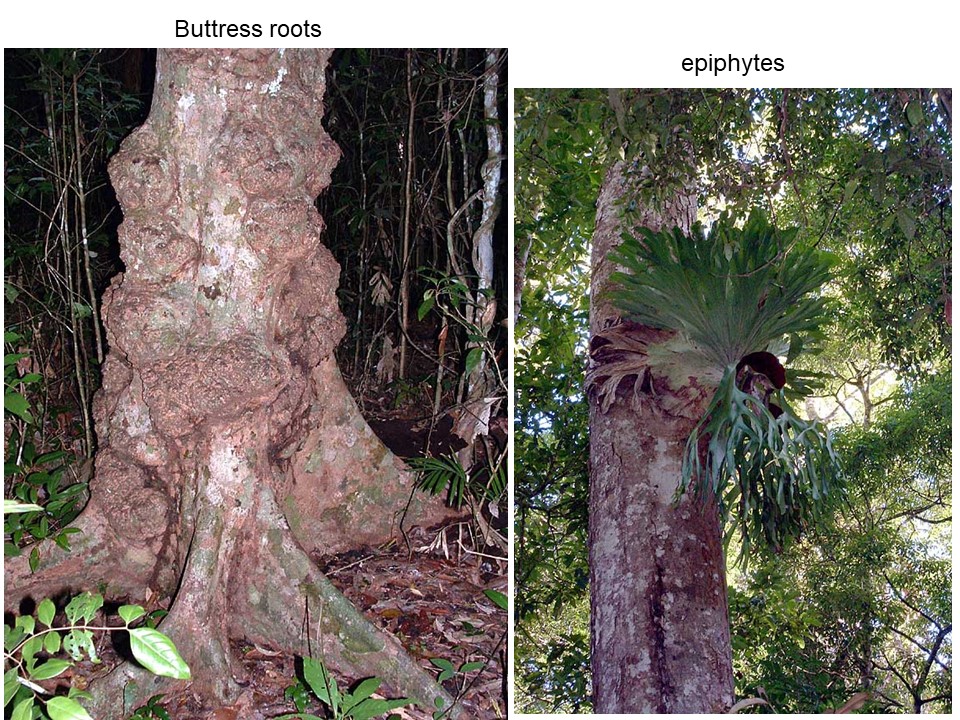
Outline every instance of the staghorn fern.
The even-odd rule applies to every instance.
[[[638,228],[642,241],[625,232],[622,244],[609,255],[630,272],[614,272],[611,278],[617,286],[609,295],[616,305],[637,322],[651,327],[675,330],[687,337],[703,353],[704,359],[722,369],[743,357],[785,337],[814,334],[823,317],[824,300],[815,294],[830,277],[831,255],[811,249],[798,249],[795,241],[796,229],[779,231],[769,224],[762,212],[753,212],[741,231],[724,214],[707,233],[698,223],[688,239],[680,229],[655,233],[647,228]]]
[[[797,245],[796,230],[777,231],[761,212],[752,213],[741,231],[724,214],[707,233],[698,223],[689,239],[678,229],[656,233],[638,227],[639,238],[625,232],[623,242],[609,257],[629,271],[612,273],[611,299],[633,323],[677,333],[662,345],[648,344],[642,349],[606,346],[598,357],[617,357],[620,376],[630,369],[639,377],[641,370],[675,375],[678,362],[686,366],[680,377],[695,371],[702,384],[718,386],[711,402],[687,441],[677,498],[692,486],[699,497],[716,497],[725,526],[725,542],[740,530],[743,561],[752,546],[779,548],[816,522],[824,512],[826,498],[839,484],[839,467],[832,447],[820,424],[803,421],[786,406],[782,379],[775,385],[776,414],[765,402],[737,386],[738,371],[747,357],[775,348],[789,348],[788,360],[819,335],[818,328],[824,318],[825,302],[818,292],[830,277],[831,255]],[[600,367],[591,367],[587,382],[600,390],[602,410],[607,408],[620,377]],[[607,331],[604,342],[618,344],[615,333]]]

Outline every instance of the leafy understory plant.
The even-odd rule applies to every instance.
[[[412,703],[409,698],[385,699],[372,697],[382,682],[380,678],[370,678],[360,681],[352,691],[341,691],[336,681],[321,660],[304,657],[302,678],[298,677],[296,683],[285,691],[285,696],[293,702],[299,712],[281,716],[276,720],[288,720],[296,718],[303,720],[324,720],[318,716],[304,712],[310,700],[311,694],[328,707],[331,717],[337,720],[368,720]]]
[[[441,683],[458,676],[457,689],[454,705],[447,708],[441,707],[442,701],[437,698],[437,709],[432,713],[433,720],[441,720],[450,714],[451,708],[456,707],[459,701],[479,678],[479,674],[474,676],[472,680],[468,680],[467,674],[482,670],[491,660],[492,654],[484,661],[468,661],[456,666],[450,660],[443,658],[431,658],[430,662],[440,670],[436,682]],[[506,611],[508,607],[508,600],[506,595],[496,590],[489,589],[484,591],[484,595],[500,609]],[[505,638],[507,633],[503,633],[497,645],[498,649]]]
[[[85,500],[87,485],[86,481],[70,481],[68,470],[74,460],[72,454],[62,450],[40,452],[34,442],[42,423],[28,396],[44,383],[44,377],[34,372],[20,373],[19,363],[29,360],[29,352],[4,352],[4,417],[9,432],[5,458],[5,483],[12,498],[6,503],[4,516],[5,556],[18,556],[24,546],[31,545],[29,560],[30,570],[36,570],[40,561],[40,540],[51,539],[64,550],[70,550],[70,536],[79,532],[77,528],[67,526],[77,515]],[[20,334],[8,331],[3,334],[6,350],[15,350],[25,340]],[[11,513],[6,512],[7,504],[17,502],[20,509]]]
[[[497,458],[495,462],[488,460],[487,473],[470,474],[453,452],[447,456],[410,458],[406,461],[418,475],[418,487],[435,496],[445,492],[449,504],[458,509],[466,502],[472,505],[499,501],[506,490],[507,478],[504,456]]]
[[[826,304],[820,290],[829,279],[833,259],[829,254],[798,243],[797,230],[776,230],[761,212],[752,213],[741,230],[724,214],[708,231],[697,223],[688,239],[679,228],[657,232],[641,227],[623,234],[623,243],[609,256],[627,271],[613,273],[610,298],[630,322],[601,332],[591,340],[591,361],[586,384],[604,412],[616,401],[624,379],[634,376],[634,400],[656,393],[654,377],[666,378],[671,389],[694,385],[713,392],[712,399],[689,436],[684,454],[678,498],[690,487],[700,497],[716,497],[729,538],[739,528],[743,560],[751,546],[779,548],[819,519],[827,496],[839,485],[839,467],[830,440],[820,423],[804,421],[788,408],[786,391],[800,397],[806,388],[799,373],[787,373],[776,354],[786,355],[787,364],[818,338]],[[667,410],[682,411],[683,397]]]
[[[150,697],[146,703],[135,710],[128,720],[171,720],[170,716],[166,709],[161,704],[164,696],[161,694]]]
[[[178,679],[190,679],[190,670],[169,638],[154,628],[131,626],[146,614],[144,608],[136,605],[123,605],[116,611],[124,623],[123,627],[90,624],[104,604],[103,595],[85,592],[70,600],[63,610],[67,625],[53,625],[58,610],[52,600],[44,599],[38,604],[35,615],[20,615],[12,627],[4,624],[4,649],[5,663],[4,686],[5,707],[12,707],[11,720],[27,720],[38,717],[53,720],[87,720],[91,717],[78,701],[90,698],[90,694],[71,687],[66,696],[55,695],[38,683],[58,677],[76,663],[86,658],[95,664],[100,662],[96,649],[95,633],[125,631],[129,634],[130,646],[135,659],[145,668],[156,675]]]
[[[444,658],[431,658],[430,662],[441,670],[436,680],[441,683],[456,676],[457,674],[464,675],[467,673],[482,669],[486,663],[479,661],[473,661],[465,662],[456,667],[451,661]]]

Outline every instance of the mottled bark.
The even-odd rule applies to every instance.
[[[532,243],[531,238],[515,238],[514,269],[513,289],[514,295],[513,321],[515,326],[519,319],[522,305],[522,294],[525,283],[526,268]]]
[[[672,387],[669,379],[653,376],[643,380],[638,404],[634,402],[633,379],[623,380],[622,399],[603,413],[595,399],[590,406],[590,452],[591,474],[590,507],[591,656],[595,713],[656,712],[724,712],[734,703],[724,558],[716,503],[700,504],[689,494],[674,504],[685,441],[709,399],[692,376],[685,387]],[[604,294],[615,266],[606,256],[620,241],[619,199],[630,191],[631,181],[621,161],[609,171],[600,194],[593,244],[591,296],[591,336],[620,322],[619,315]],[[696,215],[696,194],[692,191],[678,194],[662,210],[646,209],[640,223],[654,230],[678,226],[688,231]],[[635,325],[631,330],[643,343],[660,343],[671,334]]]
[[[105,586],[108,595],[140,600],[146,588],[177,596],[162,629],[172,637],[193,671],[193,690],[211,703],[244,702],[243,669],[229,653],[230,638],[251,638],[291,652],[305,651],[300,625],[307,605],[320,618],[325,660],[337,671],[354,676],[379,675],[395,691],[429,704],[450,699],[392,638],[367,624],[310,563],[310,550],[333,551],[388,538],[410,494],[409,477],[366,425],[340,377],[332,352],[346,330],[335,296],[340,268],[320,239],[323,223],[312,202],[326,185],[341,153],[322,127],[327,50],[180,50],[160,51],[154,101],[146,123],[125,140],[109,168],[125,217],[119,236],[125,272],[114,279],[103,301],[110,350],[95,411],[100,446],[89,504],[80,522],[84,535],[70,556],[47,551],[39,574],[29,579],[21,564],[8,573],[7,606],[21,597]],[[125,666],[103,682],[97,693],[97,717],[121,716],[125,701],[141,701],[163,682]],[[137,677],[139,692],[123,692],[130,677]]]
[[[483,182],[481,221],[472,238],[472,264],[477,276],[477,291],[475,304],[471,311],[472,320],[480,337],[488,337],[493,326],[497,308],[496,300],[493,296],[493,231],[499,211],[501,168],[503,156],[502,135],[499,122],[497,93],[499,81],[498,70],[501,52],[496,49],[487,49],[486,70],[483,86],[485,132],[487,144],[487,158],[480,169]],[[489,359],[485,352],[471,372],[467,381],[469,400],[477,400],[489,394],[493,385],[488,375]],[[477,343],[468,343],[468,347],[476,347]]]

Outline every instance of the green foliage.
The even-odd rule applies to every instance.
[[[487,73],[483,49],[345,50],[334,52],[330,62],[326,126],[344,151],[330,188],[317,200],[329,229],[326,242],[341,266],[340,304],[350,321],[347,336],[337,349],[341,369],[354,379],[371,370],[370,349],[385,331],[395,338],[401,324],[403,333],[436,331],[445,311],[466,319],[481,290],[471,273],[473,234],[481,223],[482,203],[475,194],[484,181],[482,160],[487,155],[484,103],[477,100]],[[454,322],[444,345],[446,364],[458,363],[457,374],[465,377],[487,357],[493,373],[505,376],[506,334],[496,321],[487,332],[476,333]],[[487,289],[502,311],[506,304],[506,234],[497,223],[492,288]],[[411,353],[410,372],[417,375],[417,366],[444,360],[418,343],[422,352]],[[449,278],[459,291],[442,296],[433,294],[437,277]],[[402,288],[408,288],[410,302],[406,318],[399,307]],[[407,198],[406,160],[413,159],[410,181],[415,189]],[[407,137],[411,103],[414,107],[413,137]],[[501,75],[498,93],[508,86]]]
[[[26,395],[30,386],[40,384],[44,378],[35,373],[20,374],[17,363],[29,357],[29,353],[6,352],[4,365],[5,420],[10,430],[5,461],[5,486],[12,498],[5,498],[4,528],[6,557],[19,555],[23,546],[49,538],[62,548],[69,549],[69,536],[78,532],[76,528],[66,527],[77,515],[86,497],[87,483],[71,481],[65,475],[69,465],[74,459],[70,453],[60,450],[39,453],[32,439],[38,432],[40,420],[36,418],[30,401]],[[23,339],[17,332],[4,332],[5,345],[10,349]],[[31,551],[30,566],[35,569],[40,559],[39,548],[35,545]],[[6,511],[7,500],[16,504],[17,510]]]
[[[487,663],[481,661],[469,661],[457,665],[445,658],[430,658],[430,662],[441,671],[437,677],[437,682],[442,683],[452,680],[456,681],[458,696],[463,695],[470,682],[467,674],[482,670]],[[444,709],[437,709],[432,716],[437,720],[444,717],[448,714]]]
[[[783,413],[775,418],[765,403],[736,387],[736,366],[730,365],[707,410],[687,441],[678,496],[692,484],[697,495],[717,497],[722,520],[730,527],[724,536],[728,543],[734,531],[739,530],[741,560],[746,561],[751,549],[770,549],[779,552],[785,544],[800,537],[804,531],[817,526],[831,506],[828,502],[830,494],[840,495],[840,467],[829,437],[818,422],[807,422],[799,418],[787,404],[782,389],[777,396]]]
[[[120,270],[115,231],[116,201],[107,176],[107,159],[142,116],[143,102],[123,88],[116,75],[124,54],[138,51],[39,49],[20,49],[6,54],[5,147],[9,150],[4,167],[4,310],[6,327],[16,327],[43,371],[21,394],[32,403],[31,417],[20,416],[34,431],[17,439],[34,441],[38,448],[53,445],[51,434],[68,434],[59,445],[81,447],[79,455],[92,456],[93,434],[90,402],[98,381],[103,342],[96,296],[109,276]],[[71,422],[55,423],[57,405],[65,408]],[[23,411],[23,407],[4,403],[7,411]]]
[[[950,624],[951,604],[949,520],[951,491],[950,373],[942,371],[898,393],[868,428],[851,426],[838,433],[836,440],[848,484],[848,506],[832,530],[808,534],[806,540],[746,571],[735,572],[729,598],[738,696],[755,696],[762,687],[766,698],[781,712],[819,712],[839,705],[864,687],[875,692],[871,710],[914,712],[915,692],[925,699],[923,711],[950,712],[950,639],[935,647],[938,634]]]
[[[438,274],[427,268],[420,268],[418,272],[422,281],[429,285],[423,292],[423,299],[417,311],[417,318],[422,321],[432,310],[442,315],[444,327],[453,326],[464,338],[464,375],[469,375],[485,359],[498,375],[496,385],[505,395],[507,388],[505,379],[496,366],[497,347],[494,336],[488,337],[481,326],[481,313],[484,308],[495,309],[497,301],[489,289],[472,290],[468,284],[476,282],[476,278],[471,276],[458,277]]]
[[[496,606],[503,610],[508,610],[508,599],[504,594],[494,590],[485,590],[484,593]]]
[[[129,720],[170,720],[170,715],[161,703],[164,697],[161,693],[153,696],[142,706],[136,709],[134,713],[130,716]]]
[[[644,227],[623,234],[623,242],[609,257],[630,272],[615,272],[610,278],[617,284],[610,297],[633,320],[652,327],[674,329],[692,341],[691,353],[699,353],[719,371],[750,353],[764,350],[785,337],[802,339],[817,330],[824,317],[824,299],[817,294],[829,279],[833,258],[813,248],[803,248],[796,242],[797,229],[779,230],[770,225],[763,213],[754,211],[740,230],[725,214],[707,231],[697,223],[688,238],[678,229],[656,233]],[[625,211],[625,220],[629,225],[631,212]]]
[[[515,640],[516,652],[521,660],[515,667],[516,705],[518,713],[591,713],[591,672],[589,650],[589,598],[582,595],[578,600],[565,604],[558,612],[540,613],[536,621],[519,624]]]
[[[684,352],[682,376],[688,376],[693,366],[723,372],[715,395],[687,441],[678,496],[692,486],[698,495],[717,498],[723,520],[731,526],[726,539],[738,528],[743,561],[753,547],[779,549],[819,521],[827,497],[839,483],[839,466],[832,446],[819,423],[802,421],[787,405],[782,388],[775,395],[782,413],[775,417],[765,401],[737,388],[738,363],[745,356],[782,345],[795,355],[816,336],[825,317],[824,300],[818,293],[828,280],[834,260],[824,253],[798,245],[797,230],[777,231],[760,212],[753,212],[740,230],[724,215],[706,232],[701,225],[695,226],[689,239],[679,230],[655,232],[641,227],[628,234],[610,257],[630,272],[613,272],[611,298],[633,321],[652,327],[677,331]],[[658,370],[656,348],[649,348],[648,367]],[[705,372],[699,381],[712,384]]]
[[[382,715],[395,709],[411,704],[409,698],[389,699],[372,698],[382,681],[378,678],[369,678],[358,682],[351,691],[345,692],[340,690],[337,683],[322,661],[307,657],[303,658],[302,677],[298,677],[296,684],[285,690],[285,696],[294,702],[299,712],[280,716],[277,720],[286,720],[296,718],[303,720],[323,720],[317,716],[304,712],[309,702],[308,691],[328,708],[331,717],[340,720],[365,720]]]
[[[885,373],[903,390],[888,402],[862,384],[874,406],[869,427],[840,430],[832,439],[846,482],[846,507],[832,528],[812,529],[777,556],[762,556],[749,569],[728,567],[737,697],[765,697],[779,712],[815,712],[838,707],[865,687],[878,693],[869,710],[912,713],[912,690],[901,679],[926,677],[924,710],[950,712],[950,635],[930,658],[938,632],[950,619],[950,333],[945,306],[951,295],[952,200],[949,90],[920,90],[848,89],[661,90],[549,89],[515,91],[516,249],[529,249],[515,349],[516,699],[519,712],[577,712],[589,707],[588,611],[586,551],[588,475],[587,406],[582,391],[587,343],[589,256],[597,196],[606,170],[615,159],[641,156],[650,173],[631,176],[643,182],[639,202],[652,204],[675,191],[676,177],[699,180],[701,219],[763,206],[779,225],[800,227],[793,239],[798,247],[829,250],[837,262],[822,296],[830,298],[830,324],[821,327],[828,352],[815,356],[781,345],[774,352],[789,355],[787,398],[818,395],[811,378],[829,388],[807,406],[829,419],[833,393],[860,372]],[[892,588],[934,621],[908,608]]]
[[[124,624],[123,628],[91,624],[103,607],[103,595],[86,592],[74,597],[61,610],[67,624],[54,624],[58,609],[52,600],[45,598],[39,602],[34,615],[17,615],[13,626],[4,624],[5,690],[5,706],[12,707],[12,717],[25,719],[35,717],[57,720],[89,720],[90,716],[80,703],[79,699],[90,699],[89,694],[71,687],[66,696],[59,695],[47,697],[52,693],[38,683],[58,677],[76,663],[86,659],[94,663],[101,663],[96,651],[95,634],[124,630],[130,635],[132,652],[137,661],[154,674],[179,679],[190,679],[190,670],[169,638],[154,629],[130,625],[145,614],[144,608],[131,605],[123,606],[117,611]],[[138,720],[168,720],[165,711],[156,709],[157,695],[133,716]]]
[[[515,232],[517,253],[529,248],[520,314],[515,323],[514,376],[515,588],[513,607],[516,622],[515,701],[518,712],[568,712],[590,706],[583,690],[588,686],[589,666],[585,641],[579,646],[582,661],[569,676],[570,664],[554,664],[545,658],[574,622],[565,611],[573,605],[584,610],[575,622],[581,635],[589,632],[584,601],[587,587],[588,408],[583,392],[589,301],[589,239],[595,216],[595,206],[608,158],[615,156],[621,143],[605,90],[522,90],[515,91]]]
[[[472,474],[465,469],[453,453],[447,456],[411,458],[407,462],[418,475],[418,488],[435,495],[446,493],[448,504],[459,509],[466,502],[473,506],[483,502],[497,502],[505,495],[507,478],[505,464],[502,457],[495,467],[487,468],[488,472]]]

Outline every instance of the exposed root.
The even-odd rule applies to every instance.
[[[337,673],[350,677],[380,677],[393,694],[409,697],[428,709],[451,708],[450,717],[463,715],[447,692],[408,654],[393,636],[375,627],[323,575],[302,548],[296,544],[268,486],[261,486],[247,513],[220,508],[218,512],[201,500],[196,531],[173,609],[159,628],[171,638],[194,673],[189,689],[209,707],[242,704],[246,679],[241,665],[229,648],[229,638],[239,638],[299,655],[313,655]],[[90,685],[95,698],[91,708],[97,718],[125,717],[152,695],[171,692],[175,685],[185,690],[184,682],[159,678],[128,663]]]
[[[72,525],[82,532],[71,536],[71,551],[65,551],[51,541],[44,541],[40,547],[40,563],[35,573],[29,568],[29,549],[22,556],[7,558],[4,565],[4,610],[16,612],[22,600],[29,599],[38,600],[66,593],[105,586],[108,594],[115,597],[141,597],[155,571],[157,559],[153,554],[141,552],[116,534],[110,522],[92,501]]]
[[[411,499],[414,477],[402,463],[376,436],[367,424],[342,378],[333,356],[320,362],[312,372],[312,381],[318,389],[306,424],[310,429],[293,448],[286,450],[291,454],[289,482],[278,491],[284,514],[297,541],[307,550],[334,553],[365,545],[377,545],[397,535],[398,518],[405,510],[425,525],[437,524],[457,514],[438,499],[419,492]]]
[[[236,611],[234,632],[256,643],[276,645],[291,653],[318,658],[335,671],[351,677],[380,677],[393,693],[414,699],[424,707],[432,710],[453,707],[453,699],[404,649],[394,637],[373,625],[334,587],[293,539],[271,496],[264,489],[259,506],[258,523],[265,529],[259,541],[258,557],[251,575],[245,578],[246,592],[237,594],[234,601],[245,601],[248,608]],[[456,718],[460,708],[454,708],[449,715]]]

